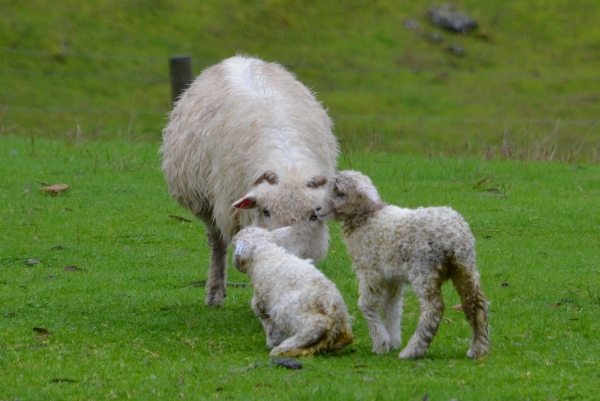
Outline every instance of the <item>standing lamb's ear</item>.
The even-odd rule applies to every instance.
[[[240,240],[235,243],[235,247],[232,260],[234,267],[238,270],[243,273],[247,273],[246,263],[250,257],[256,245],[247,241]]]
[[[327,178],[324,176],[319,175],[314,177],[310,180],[308,181],[306,186],[309,188],[313,188],[314,189],[323,186],[327,183]]]
[[[257,207],[257,199],[254,193],[249,193],[245,195],[245,196],[233,203],[232,207],[233,207],[239,210],[244,209],[252,209]]]
[[[380,198],[376,188],[374,186],[370,180],[366,181],[368,182],[358,181],[360,182],[354,181],[355,187],[357,192],[360,196],[365,197],[374,202],[379,202]]]
[[[279,182],[279,178],[277,174],[273,171],[271,170],[267,170],[255,181],[253,185],[258,185],[262,183],[263,181],[267,181],[270,185],[277,185]]]

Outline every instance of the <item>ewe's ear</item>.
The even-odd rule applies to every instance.
[[[257,207],[257,199],[254,193],[249,193],[245,195],[245,196],[233,203],[232,207],[238,209],[238,211],[242,209],[252,209]]]
[[[261,184],[263,181],[267,181],[270,185],[277,185],[279,182],[279,178],[277,174],[273,171],[271,170],[267,170],[255,181],[254,186]]]
[[[287,226],[287,227],[280,228],[272,231],[271,232],[272,241],[278,246],[286,248],[285,244],[286,244],[290,241],[291,237],[292,228],[291,226]]]

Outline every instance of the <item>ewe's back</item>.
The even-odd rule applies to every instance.
[[[232,219],[231,204],[245,193],[259,176],[269,169],[283,175],[287,171],[309,179],[316,175],[333,176],[336,167],[337,143],[331,132],[331,121],[326,112],[309,90],[279,65],[237,55],[207,69],[199,76],[177,102],[163,133],[163,167],[171,195],[196,215],[212,206],[215,219],[226,237],[232,234],[233,226],[226,227],[225,222]]]

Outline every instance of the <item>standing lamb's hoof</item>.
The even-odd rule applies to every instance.
[[[426,353],[426,350],[419,349],[415,349],[415,348],[411,349],[405,348],[405,349],[401,351],[398,357],[401,359],[418,359],[424,357]]]
[[[389,343],[386,341],[385,341],[378,344],[373,344],[372,352],[376,353],[377,354],[384,354],[389,352],[391,348],[390,347]]]
[[[479,347],[471,347],[468,351],[466,355],[470,358],[472,359],[476,359],[482,356],[487,354],[488,352],[489,345],[486,347],[483,346]]]

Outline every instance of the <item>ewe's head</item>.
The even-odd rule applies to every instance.
[[[292,228],[290,239],[283,247],[293,254],[303,259],[319,260],[325,257],[327,253],[329,239],[327,225],[316,217],[315,210],[323,196],[325,191],[326,178],[322,176],[316,176],[309,180],[298,178],[298,174],[286,174],[285,181],[272,171],[267,171],[255,182],[251,191],[232,205],[237,209],[256,209],[252,225],[272,231],[279,228],[288,226]]]
[[[273,244],[285,248],[288,243],[292,238],[292,227],[286,227],[271,231],[262,228],[250,226],[238,232],[232,239],[232,245],[234,250],[232,263],[236,269],[243,273],[247,273],[248,262],[252,261],[256,251],[269,244]]]
[[[348,221],[356,217],[369,212],[381,205],[381,201],[376,189],[368,177],[356,171],[341,171],[327,184],[327,192],[316,212],[320,220]]]

